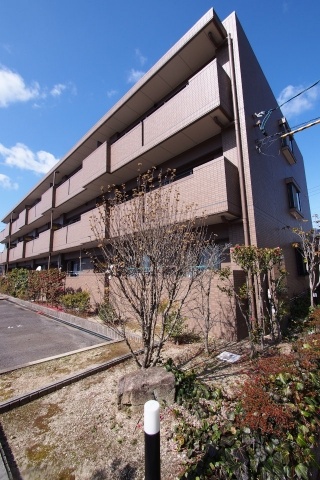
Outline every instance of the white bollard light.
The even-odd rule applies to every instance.
[[[150,400],[145,403],[144,408],[144,421],[145,443],[145,480],[160,480],[161,476],[160,469],[160,406],[158,402],[154,400]]]

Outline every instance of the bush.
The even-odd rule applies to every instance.
[[[87,312],[90,308],[90,294],[85,291],[77,291],[73,293],[68,293],[60,297],[60,303],[65,309],[74,311],[82,313]]]
[[[29,271],[26,269],[21,269],[15,268],[6,275],[3,285],[3,293],[7,293],[9,295],[23,299],[27,298],[28,282],[28,277]]]
[[[225,398],[210,402],[209,410],[213,410],[215,414],[197,423],[199,415],[193,404],[189,403],[190,408],[188,414],[179,424],[176,430],[176,441],[180,450],[185,450],[189,459],[189,464],[181,479],[247,479],[280,480],[309,479],[311,470],[315,464],[314,452],[319,443],[320,407],[320,382],[319,378],[320,356],[320,336],[317,332],[320,324],[320,309],[316,309],[310,318],[312,329],[308,328],[304,336],[294,343],[291,355],[280,355],[274,354],[256,361],[249,372],[250,379],[239,388],[236,399],[232,401]]]

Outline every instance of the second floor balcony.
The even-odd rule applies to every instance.
[[[53,244],[53,252],[61,251],[66,250],[71,250],[77,247],[81,249],[84,245],[89,247],[92,242],[95,242],[95,237],[92,231],[91,226],[91,217],[98,214],[98,209],[96,208],[92,210],[81,215],[80,219],[79,221],[63,227],[61,229],[54,231]]]
[[[46,230],[46,231],[39,234],[39,237],[34,239],[27,242],[25,246],[25,256],[26,258],[33,257],[43,254],[47,254],[49,250],[50,240],[50,230]]]
[[[0,243],[4,242],[9,236],[10,227],[8,223],[2,231],[0,231]]]
[[[16,261],[23,259],[24,255],[24,242],[20,242],[14,247],[10,248],[9,253],[9,262],[13,262]]]

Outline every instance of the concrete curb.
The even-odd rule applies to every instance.
[[[31,402],[32,401],[54,392],[64,387],[90,376],[103,371],[131,358],[132,358],[131,352],[127,354],[119,357],[99,365],[85,369],[73,375],[70,375],[61,380],[52,383],[44,387],[32,391],[28,393],[11,399],[6,402],[0,403],[0,414],[7,412],[13,409]],[[135,353],[141,353],[144,350],[140,350]]]

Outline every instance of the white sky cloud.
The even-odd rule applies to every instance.
[[[66,85],[60,83],[55,85],[53,85],[55,86],[51,89],[50,94],[55,97],[56,97],[60,96],[67,87]]]
[[[8,190],[17,190],[19,187],[18,183],[12,181],[9,176],[0,173],[0,188],[2,188]]]
[[[40,93],[40,87],[38,83],[34,82],[29,86],[26,85],[23,79],[19,74],[12,71],[3,66],[0,65],[0,107],[7,107],[9,104],[17,102],[24,102],[39,97]]]
[[[132,68],[129,73],[127,80],[128,83],[135,83],[146,73],[143,71],[136,70]]]
[[[306,111],[310,110],[314,107],[317,100],[320,96],[320,89],[317,85],[309,90],[292,100],[281,108],[284,115],[288,118],[296,117]],[[279,105],[280,105],[296,95],[307,87],[300,85],[297,86],[289,85],[280,92],[280,93],[277,99]]]
[[[142,66],[146,63],[147,59],[146,57],[142,55],[141,51],[138,49],[135,50],[136,57],[137,57],[139,61]]]
[[[114,96],[118,93],[118,91],[114,89],[110,89],[112,90],[107,91],[107,96],[108,98],[112,98]]]
[[[2,157],[5,165],[18,168],[22,170],[27,170],[31,171],[35,173],[44,174],[48,172],[60,159],[55,158],[51,153],[43,151],[39,151],[35,153],[30,150],[27,146],[21,143],[17,143],[14,147],[8,148],[1,144],[0,145],[0,157]]]
[[[69,82],[66,84],[59,83],[54,85],[50,91],[50,95],[54,97],[59,97],[65,91],[70,91],[72,95],[76,95],[77,94],[77,90],[75,85],[71,82]]]

